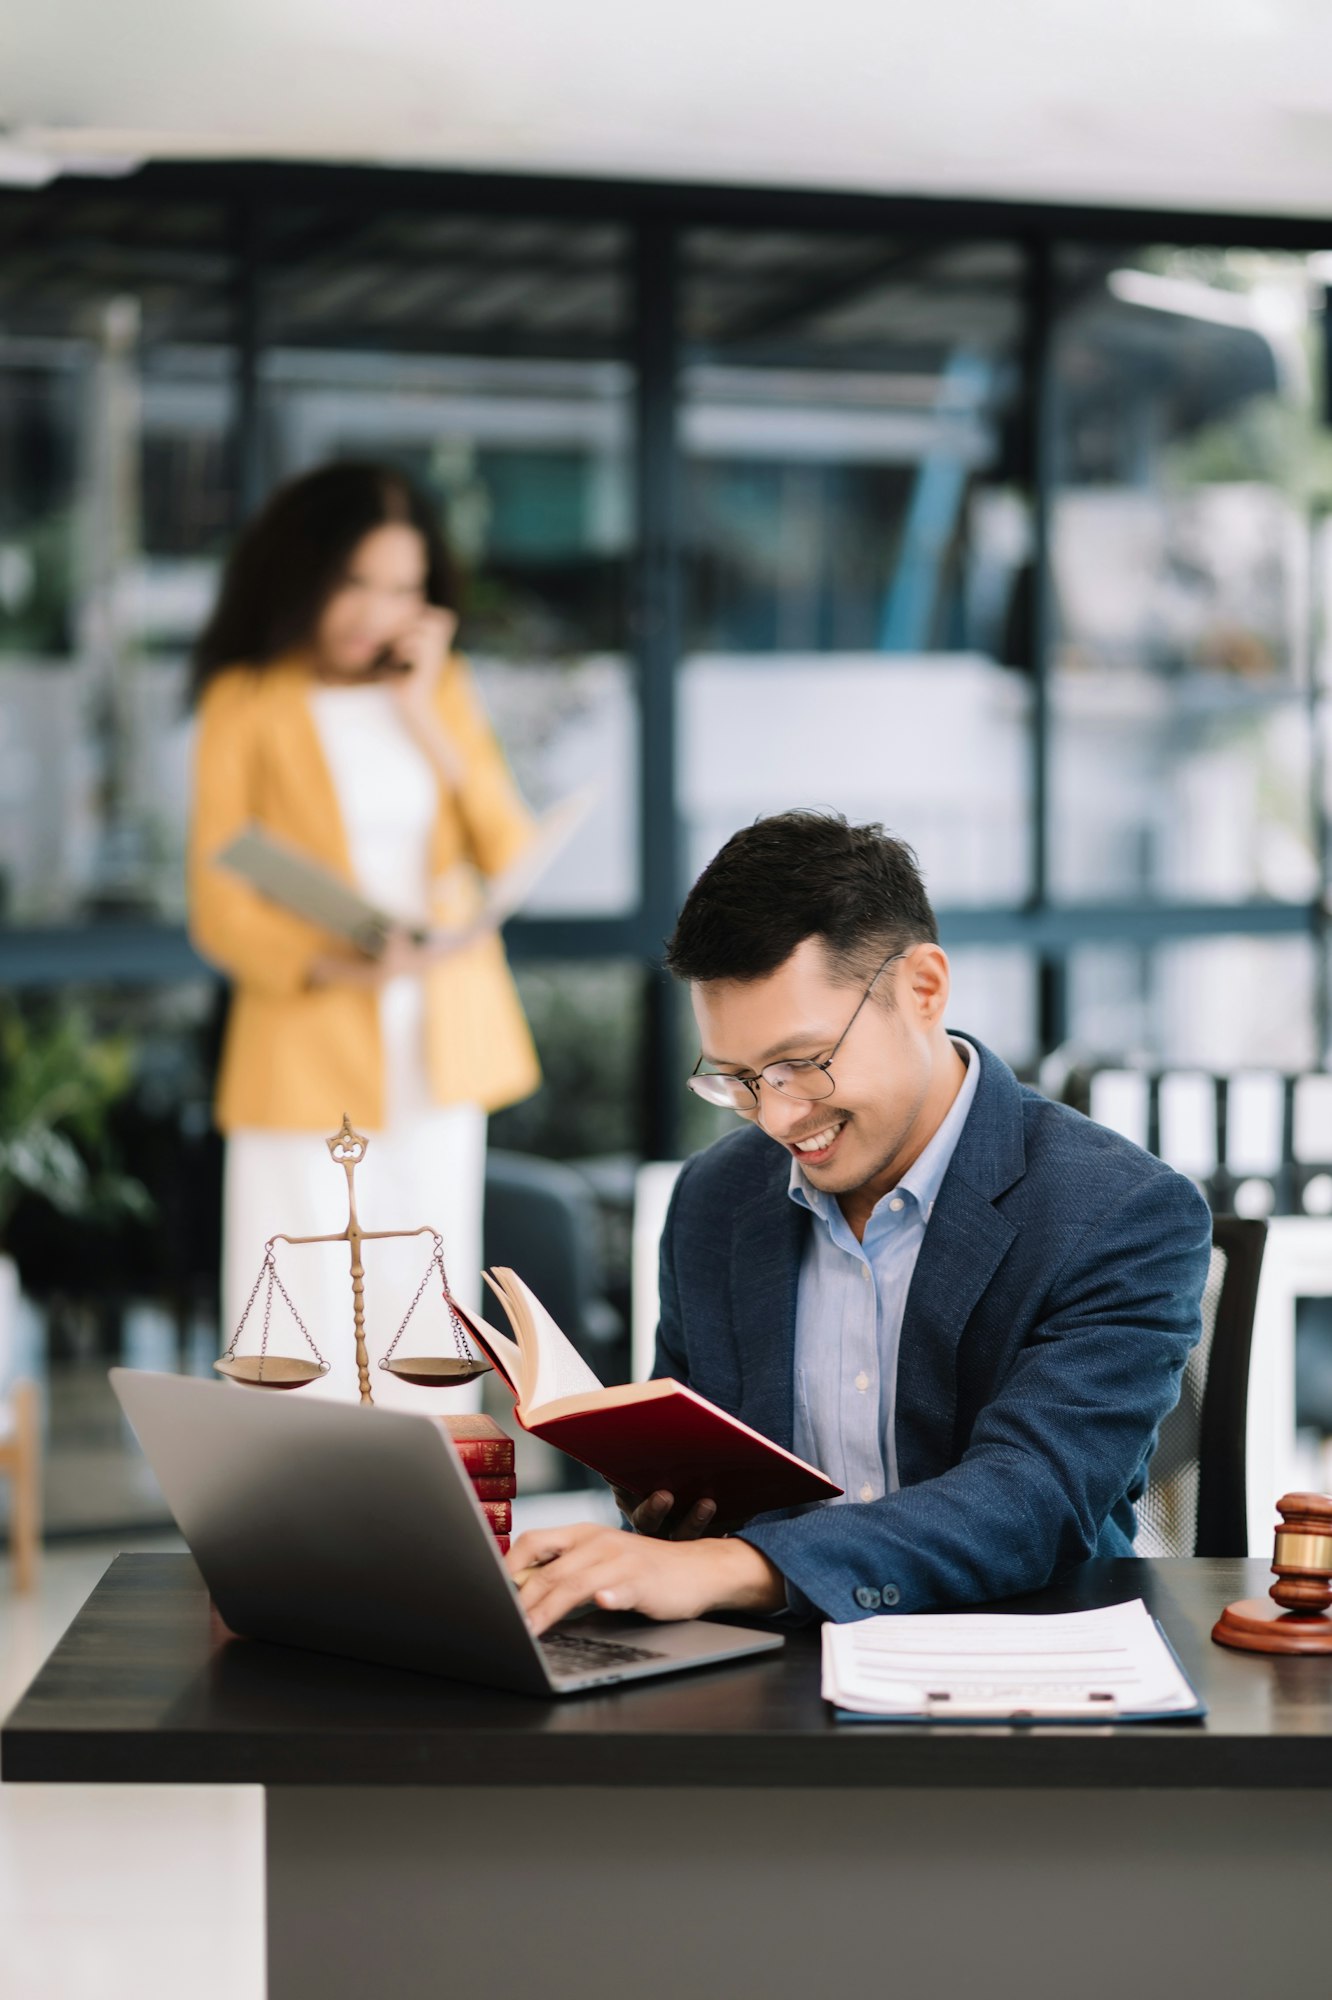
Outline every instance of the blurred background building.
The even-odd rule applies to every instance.
[[[598,1198],[603,1268],[602,1372],[628,1370],[629,1218],[635,1165],[688,1151],[721,1129],[679,1086],[695,1055],[687,1012],[656,965],[684,888],[734,827],[797,803],[883,820],[917,848],[956,970],[954,1015],[1029,1078],[1087,1101],[1098,1070],[1147,1077],[1142,1136],[1160,1144],[1161,1072],[1268,1078],[1277,1122],[1250,1206],[1300,1208],[1332,1141],[1316,1106],[1303,1169],[1294,1170],[1295,1079],[1323,1069],[1331,1037],[1326,933],[1332,461],[1326,348],[1332,189],[1301,178],[1308,151],[1255,122],[1277,87],[1240,35],[1206,105],[1180,81],[1194,46],[1153,15],[1158,72],[1137,74],[1130,18],[1102,77],[1035,6],[1077,72],[1035,119],[1030,46],[958,5],[975,38],[951,60],[891,19],[862,17],[863,63],[837,37],[860,10],[840,4],[819,22],[798,96],[774,95],[776,18],[735,8],[708,39],[693,1],[638,57],[536,23],[505,52],[516,112],[468,42],[411,7],[393,9],[355,98],[353,11],[289,6],[220,45],[97,32],[56,112],[52,28],[24,28],[0,188],[0,985],[27,1074],[62,1033],[97,1053],[76,1150],[93,1177],[68,1212],[19,1186],[0,1226],[30,1298],[25,1336],[52,1373],[51,1527],[72,1531],[152,1520],[155,1497],[134,1485],[101,1388],[107,1357],[206,1367],[216,1351],[218,1151],[208,1112],[221,994],[184,934],[182,856],[190,746],[186,661],[235,529],[278,480],[340,454],[398,462],[432,493],[471,577],[461,641],[534,804],[595,777],[599,806],[508,935],[548,1078],[539,1096],[492,1122],[495,1146],[575,1163]],[[1195,1172],[1224,1201],[1225,1090],[1207,1099]],[[303,95],[284,32],[328,49]]]

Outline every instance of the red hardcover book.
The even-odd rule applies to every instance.
[[[497,1476],[472,1473],[470,1477],[475,1493],[480,1501],[498,1501],[511,1500],[517,1495],[516,1480],[511,1476]]]
[[[502,1555],[508,1553],[510,1546],[511,1539],[509,1533],[499,1533],[496,1538],[499,1550]]]
[[[483,1415],[444,1416],[441,1421],[449,1434],[469,1475],[498,1475],[512,1478],[514,1474],[514,1442],[493,1418]]]
[[[668,1489],[681,1507],[707,1496],[716,1501],[719,1522],[735,1526],[759,1512],[835,1497],[843,1490],[823,1474],[685,1386],[669,1379],[604,1388],[529,1288],[509,1269],[484,1274],[513,1328],[513,1340],[459,1307],[473,1336],[514,1393],[517,1422],[633,1495]]]
[[[512,1526],[512,1515],[511,1504],[508,1500],[498,1501],[481,1501],[481,1507],[496,1534],[509,1534]]]

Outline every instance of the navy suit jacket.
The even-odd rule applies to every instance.
[[[793,1604],[845,1621],[881,1607],[905,1612],[990,1600],[1041,1587],[1073,1562],[1132,1552],[1134,1510],[1160,1423],[1176,1402],[1185,1361],[1200,1332],[1200,1300],[1210,1257],[1211,1214],[1193,1184],[1129,1142],[1025,1086],[992,1052],[973,1042],[982,1065],[976,1095],[926,1229],[905,1306],[898,1361],[896,1435],[900,1490],[868,1503],[823,1504],[757,1518],[742,1531],[790,1581]],[[793,1432],[793,1372],[798,1274],[812,1216],[788,1198],[789,1153],[749,1125],[688,1161],[678,1180],[663,1233],[657,1374],[674,1376],[789,1450]]]

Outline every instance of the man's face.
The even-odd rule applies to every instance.
[[[927,1142],[930,1088],[948,1045],[942,1026],[948,987],[948,962],[938,945],[920,944],[885,969],[831,1062],[832,1094],[814,1101],[799,1100],[761,1083],[753,1109],[742,1113],[798,1159],[811,1185],[840,1196],[879,1179],[891,1186]],[[750,982],[723,981],[692,984],[691,996],[706,1067],[753,1077],[765,1064],[798,1058],[826,1058],[843,1035],[865,986],[833,977],[821,940],[808,937],[774,973]]]

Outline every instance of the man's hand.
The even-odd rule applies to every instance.
[[[618,1487],[612,1487],[619,1510],[631,1521],[635,1533],[642,1536],[681,1541],[696,1539],[708,1534],[722,1532],[716,1523],[716,1503],[708,1498],[701,1499],[681,1516],[676,1515],[674,1497],[668,1490],[658,1490],[643,1498]]]
[[[733,1539],[686,1543],[662,1541],[588,1523],[526,1532],[516,1539],[504,1561],[520,1587],[522,1607],[537,1635],[588,1602],[608,1611],[634,1611],[658,1621],[699,1617],[711,1610],[736,1610],[763,1614],[781,1609],[785,1602],[785,1583],[772,1563],[748,1543]]]

